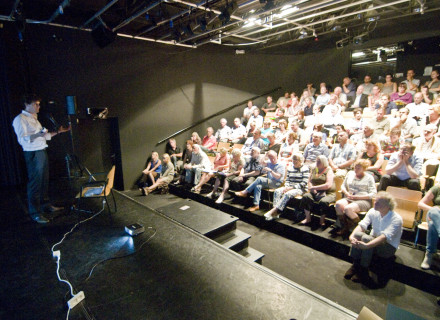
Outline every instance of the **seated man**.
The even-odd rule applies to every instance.
[[[390,102],[390,96],[387,94],[382,94],[381,98],[376,105],[376,109],[380,108],[384,108],[385,112],[386,116],[387,115],[391,114],[393,109],[397,110],[398,109],[397,105],[393,102]]]
[[[414,78],[415,74],[414,70],[410,69],[407,71],[407,75],[406,80],[405,79],[402,83],[406,84],[408,92],[413,95],[418,91],[418,88],[420,84],[420,80]]]
[[[347,97],[348,100],[352,99],[353,100],[354,100],[356,93],[356,86],[351,80],[349,77],[345,77],[343,80],[342,88]]]
[[[307,145],[304,150],[304,154],[305,164],[312,168],[314,166],[317,156],[322,155],[323,155],[327,157],[329,156],[329,150],[327,146],[323,143],[322,142],[322,136],[323,136],[321,132],[313,132],[312,137],[312,142]]]
[[[201,150],[200,146],[196,144],[193,145],[193,150],[190,163],[184,165],[184,169],[186,169],[185,178],[185,182],[190,184],[193,183],[197,185],[200,181],[202,170],[211,170],[212,166],[211,162],[205,152]]]
[[[354,145],[357,152],[360,152],[365,149],[365,142],[368,140],[379,141],[379,137],[377,136],[372,128],[372,126],[369,122],[364,125],[363,133],[361,134],[352,135],[351,139]]]
[[[368,104],[368,95],[364,94],[363,92],[364,88],[363,85],[359,85],[356,91],[355,95],[351,100],[352,103],[349,108],[345,109],[348,111],[350,111],[354,109],[355,108],[365,108]]]
[[[346,131],[340,131],[338,134],[338,140],[339,144],[335,144],[331,150],[330,155],[328,159],[329,165],[333,169],[335,176],[344,177],[350,169],[352,165],[356,159],[356,153],[355,149],[353,145],[348,143],[348,135]]]
[[[304,150],[305,147],[307,143],[307,135],[305,131],[299,127],[299,125],[298,121],[292,121],[291,124],[291,128],[290,132],[291,132],[295,133],[298,140],[299,148],[299,150]]]
[[[347,98],[346,94],[342,92],[342,88],[340,87],[336,87],[334,90],[333,94],[336,95],[337,99],[337,103],[341,106],[343,110],[341,111],[344,111],[347,105]]]
[[[253,147],[257,147],[261,150],[265,149],[265,144],[263,140],[264,139],[261,139],[261,129],[257,129],[253,132],[253,136],[247,139],[242,149],[242,152],[246,159],[251,155],[251,152]]]
[[[432,261],[433,255],[435,255],[437,251],[438,240],[440,233],[440,186],[436,185],[429,190],[426,194],[423,199],[418,202],[418,207],[426,212],[427,212],[426,219],[427,224],[428,222],[428,229],[426,237],[426,250],[424,259],[421,265],[421,268],[426,270],[431,268]]]
[[[433,124],[429,124],[424,127],[423,136],[417,138],[413,140],[413,144],[415,147],[415,153],[425,160],[429,159],[433,159],[438,160],[440,153],[440,138],[434,136],[438,128]]]
[[[418,125],[422,125],[422,122],[424,125],[424,121],[429,114],[428,112],[429,110],[429,104],[423,102],[423,95],[420,91],[414,95],[414,102],[408,104],[406,107],[410,112],[409,113],[409,117],[414,119],[416,120]]]
[[[246,133],[246,129],[241,123],[239,118],[235,118],[234,121],[234,127],[232,127],[231,133],[228,140],[231,143],[238,143],[243,144],[245,141]]]
[[[245,125],[247,124],[249,119],[252,115],[255,108],[259,108],[257,106],[253,105],[253,101],[251,100],[249,100],[246,107],[243,112],[243,116],[241,119],[242,124]]]
[[[260,114],[260,110],[258,108],[254,108],[253,111],[253,113],[250,117],[246,126],[246,129],[249,130],[250,124],[254,122],[255,122],[257,128],[262,128],[264,119]]]
[[[399,109],[399,116],[400,118],[397,124],[401,131],[401,135],[403,140],[405,140],[411,138],[418,133],[417,130],[417,123],[415,119],[409,118],[409,111],[406,107]]]
[[[330,100],[330,96],[327,91],[327,89],[325,86],[321,86],[320,89],[320,95],[318,95],[316,99],[315,106],[319,106],[320,107],[324,106],[328,104]]]
[[[214,130],[212,127],[208,127],[207,130],[207,135],[203,137],[202,144],[200,147],[204,152],[213,152],[217,145],[217,141],[214,135]]]
[[[363,88],[363,93],[367,95],[370,95],[372,92],[374,86],[371,82],[371,76],[369,75],[365,75],[364,79],[364,83],[362,84]]]
[[[229,138],[230,135],[232,131],[230,127],[228,126],[227,125],[227,121],[224,117],[220,120],[220,124],[221,126],[217,131],[215,135],[217,142],[228,142]]]
[[[420,181],[421,172],[423,163],[423,159],[419,155],[414,154],[415,146],[412,146],[409,142],[401,146],[400,151],[392,154],[385,170],[385,174],[381,178],[378,191],[386,191],[388,186],[405,187],[412,190],[421,190]]]
[[[334,94],[332,94],[328,103],[324,108],[322,112],[322,116],[324,117],[331,116],[333,107],[336,107],[336,114],[340,115],[342,111],[342,107],[337,103],[337,96]]]
[[[166,152],[163,156],[161,174],[160,176],[151,186],[143,188],[143,195],[147,195],[153,191],[157,188],[163,188],[167,186],[173,181],[175,169],[170,157]]]
[[[276,104],[273,101],[272,96],[267,96],[266,100],[267,102],[263,104],[262,109],[261,107],[263,115],[266,115],[266,113],[271,112],[275,112],[276,108]]]
[[[396,205],[394,199],[387,192],[379,192],[376,197],[374,208],[370,209],[363,220],[356,226],[349,238],[351,245],[350,255],[353,260],[353,264],[343,277],[346,279],[350,279],[354,282],[361,282],[367,285],[372,283],[368,269],[370,267],[373,255],[376,255],[384,259],[388,259],[393,257],[399,245],[402,232],[403,221],[400,215],[393,211]],[[366,232],[371,225],[372,230],[369,235]]]
[[[253,202],[253,206],[249,208],[249,211],[252,212],[259,210],[259,206],[262,188],[278,188],[282,183],[284,179],[285,173],[285,166],[283,162],[278,162],[277,155],[274,151],[269,151],[267,155],[269,162],[266,167],[263,168],[262,172],[268,175],[265,177],[259,177],[248,187],[244,191],[236,192],[235,194],[240,197],[246,197],[252,192],[254,197]]]
[[[385,113],[385,109],[381,108],[380,108],[376,110],[376,117],[370,120],[370,124],[372,129],[373,129],[375,134],[378,136],[383,136],[388,135],[388,134],[390,130],[390,122],[388,118],[384,117]]]
[[[251,153],[251,157],[246,162],[244,166],[239,173],[238,177],[234,178],[230,183],[231,185],[230,190],[238,190],[242,189],[243,182],[246,188],[251,185],[260,174],[263,169],[263,167],[260,162],[260,149],[257,147],[253,147]]]

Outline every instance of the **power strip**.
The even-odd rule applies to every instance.
[[[81,291],[79,292],[71,298],[68,302],[69,309],[72,309],[79,303],[86,298],[83,291]]]

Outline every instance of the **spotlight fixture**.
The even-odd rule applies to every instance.
[[[366,32],[354,37],[353,38],[353,44],[358,45],[359,45],[369,40],[369,34]]]
[[[351,38],[348,37],[344,38],[336,42],[336,49],[341,49],[345,46],[349,44],[350,40],[350,39]]]

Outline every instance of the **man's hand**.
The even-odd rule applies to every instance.
[[[30,141],[31,143],[37,139],[38,138],[43,137],[47,134],[46,133],[45,131],[40,131],[40,132],[30,135]]]
[[[60,126],[59,130],[58,128],[58,133],[62,133],[67,132],[71,130],[71,126],[69,125],[68,127]]]

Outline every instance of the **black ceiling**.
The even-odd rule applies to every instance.
[[[416,32],[425,26],[429,28],[438,24],[440,0],[295,0],[202,0],[198,2],[194,0],[106,0],[11,0],[0,2],[0,20],[16,22],[19,28],[28,23],[56,24],[60,26],[87,29],[99,29],[108,35],[117,34],[121,36],[137,37],[150,41],[155,41],[177,46],[200,47],[209,43],[249,50],[277,50],[287,45],[301,47],[308,46],[314,42],[334,46],[338,40],[342,45],[368,39],[376,33],[381,32],[389,35],[398,34],[400,25],[418,26]]]

